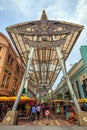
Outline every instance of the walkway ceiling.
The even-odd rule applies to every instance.
[[[49,20],[48,19],[46,14],[44,10],[43,12],[40,20],[36,21],[26,22],[22,23],[7,27],[6,29],[9,34],[11,39],[19,54],[25,66],[27,62],[26,63],[27,54],[26,52],[30,50],[31,47],[34,47],[34,53],[32,62],[29,73],[30,83],[31,84],[37,87],[37,91],[39,91],[43,93],[43,89],[41,87],[45,86],[45,90],[48,90],[50,86],[51,87],[52,87],[61,69],[58,58],[56,50],[56,48],[58,45],[61,49],[63,53],[64,60],[66,60],[70,53],[77,39],[84,27],[80,25],[72,23],[59,21]],[[34,37],[37,36],[37,40],[35,41],[34,42]],[[54,35],[56,39],[54,42],[53,38],[53,34]],[[38,88],[39,85],[39,90]]]

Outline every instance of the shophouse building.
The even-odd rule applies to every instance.
[[[3,34],[0,31],[0,96],[6,96],[17,95],[17,93],[19,89],[20,85],[24,72],[24,68],[22,62],[16,52],[11,44],[10,40]]]
[[[81,54],[81,58],[82,57],[80,61],[79,62],[74,64],[68,73],[72,86],[73,89],[75,93],[77,98],[87,98],[87,46],[85,45],[86,46],[81,46],[80,50]],[[55,97],[53,98],[57,98],[59,94],[60,95],[62,96],[59,96],[63,99],[66,99],[71,100],[70,92],[69,91],[66,83],[64,79],[64,77],[62,77],[61,81],[58,85],[56,89],[54,91],[55,95],[54,93]]]

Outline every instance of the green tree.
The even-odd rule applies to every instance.
[[[62,93],[58,93],[57,95],[57,99],[63,99],[63,94]]]
[[[22,94],[26,94],[26,88],[24,88]]]
[[[71,100],[70,90],[69,92],[69,90],[65,92],[65,97],[66,99]]]

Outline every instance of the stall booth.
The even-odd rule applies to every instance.
[[[25,96],[21,96],[20,98],[20,102],[19,102],[17,110],[19,114],[19,116],[25,117],[29,116],[31,106],[35,103],[36,103],[37,99],[36,101],[36,98],[29,97]],[[2,116],[0,117],[1,119],[2,120],[8,111],[11,111],[15,100],[16,100],[16,96],[6,97],[7,96],[3,96],[1,97],[0,98],[0,113],[2,113]]]
[[[56,100],[51,100],[52,106],[54,112],[60,114],[63,112],[63,107],[62,109],[64,102],[64,100],[54,99]]]
[[[87,98],[81,98],[83,99],[78,99],[79,105],[80,103],[81,109],[82,111],[86,111],[87,113]]]

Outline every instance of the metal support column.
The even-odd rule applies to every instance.
[[[51,99],[53,99],[53,95],[52,86],[51,89]]]
[[[31,63],[34,51],[34,48],[32,47],[31,46],[30,53],[28,53],[28,60],[26,68],[22,81],[18,92],[17,97],[14,103],[12,110],[13,111],[17,110],[17,108],[21,95],[23,91],[23,89],[24,87],[28,76]],[[36,41],[37,36],[35,36],[34,41]]]
[[[74,92],[72,88],[72,86],[68,75],[66,70],[66,66],[64,61],[62,52],[61,51],[60,47],[56,47],[57,52],[60,66],[61,66],[62,71],[64,75],[64,77],[68,86],[69,90],[73,100],[76,107],[77,111],[81,111],[81,109],[78,102]],[[53,36],[53,40],[56,40],[55,37],[56,36]]]

